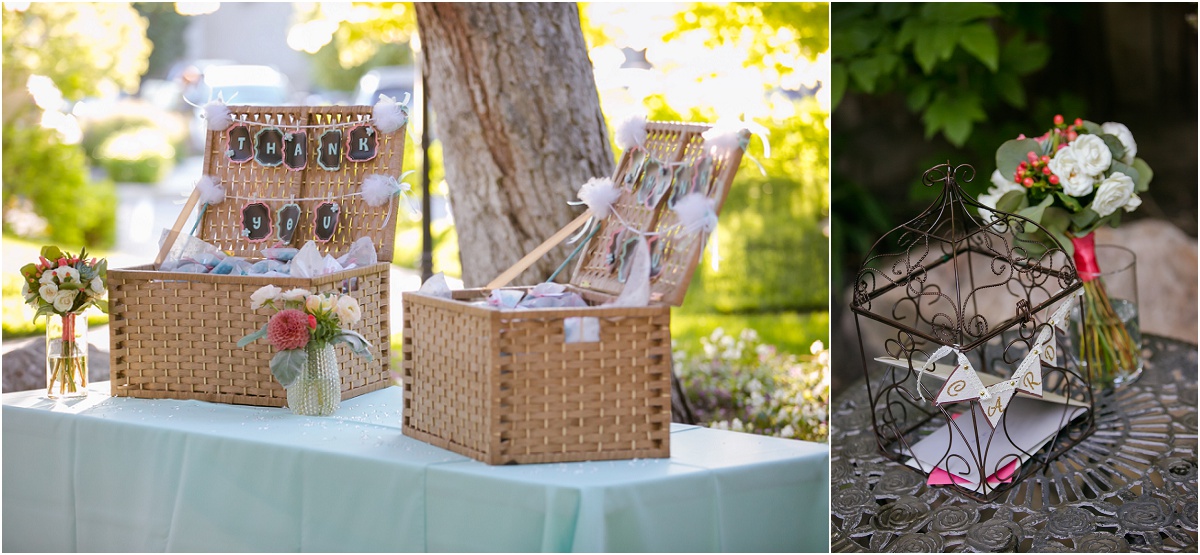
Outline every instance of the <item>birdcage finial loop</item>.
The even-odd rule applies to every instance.
[[[922,177],[923,184],[928,187],[941,183],[943,187],[948,188],[957,186],[959,181],[966,182],[971,182],[975,178],[976,172],[974,168],[969,164],[961,164],[957,166],[952,166],[948,160],[947,163],[934,166],[927,170]]]

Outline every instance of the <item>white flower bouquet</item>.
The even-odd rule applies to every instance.
[[[1068,124],[1061,115],[1055,115],[1053,128],[1037,138],[1019,137],[1001,144],[996,154],[996,168],[991,179],[993,186],[977,198],[982,216],[990,221],[994,214],[988,208],[1021,216],[1039,224],[1073,255],[1077,271],[1085,286],[1084,311],[1090,331],[1080,339],[1080,358],[1092,371],[1094,385],[1110,386],[1115,372],[1137,366],[1139,345],[1135,345],[1122,320],[1115,312],[1105,289],[1095,252],[1093,231],[1105,224],[1116,228],[1124,213],[1136,210],[1142,204],[1138,193],[1147,192],[1153,173],[1148,164],[1137,156],[1137,143],[1126,125],[1113,122],[1098,124],[1078,118]]]

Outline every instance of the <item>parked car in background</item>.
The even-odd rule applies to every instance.
[[[414,66],[386,66],[370,70],[361,77],[353,95],[353,101],[355,105],[372,105],[378,100],[380,93],[403,102],[405,94],[412,95],[415,87],[416,74]]]

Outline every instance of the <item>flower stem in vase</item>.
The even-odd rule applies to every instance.
[[[1136,322],[1136,307],[1126,300],[1112,298],[1096,259],[1093,236],[1090,234],[1082,238],[1071,237],[1075,247],[1075,261],[1079,275],[1083,282],[1084,293],[1082,303],[1083,313],[1082,317],[1086,332],[1079,334],[1080,342],[1079,346],[1080,362],[1086,366],[1091,377],[1093,386],[1102,389],[1110,387],[1121,380],[1124,375],[1136,374],[1140,363],[1138,359],[1138,342],[1128,328],[1127,322]]]

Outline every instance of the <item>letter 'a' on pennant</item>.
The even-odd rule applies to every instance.
[[[297,171],[302,170],[307,166],[308,154],[308,139],[307,132],[303,131],[292,131],[284,134],[283,163],[288,170]]]
[[[973,367],[969,362],[960,362],[951,373],[934,401],[936,405],[978,399],[985,388]]]
[[[988,422],[994,429],[1001,418],[1002,418],[1016,390],[1011,388],[1005,388],[1004,390],[992,394],[989,399],[985,401],[981,401],[981,406]]]

